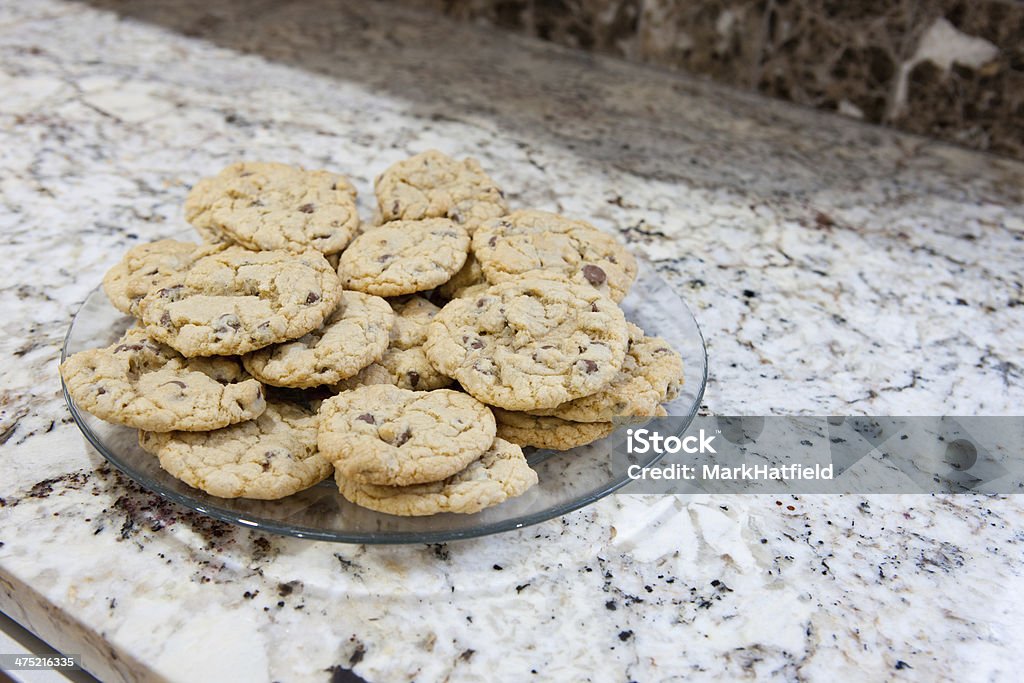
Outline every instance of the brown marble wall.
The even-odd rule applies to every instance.
[[[535,35],[561,44],[704,75],[719,81],[800,103],[1006,155],[1024,158],[1024,1],[1003,0],[395,0],[411,6],[427,7],[459,19],[486,23]]]

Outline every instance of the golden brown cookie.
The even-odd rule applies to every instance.
[[[648,417],[656,414],[662,402],[669,401],[676,397],[683,382],[683,364],[681,358],[663,338],[645,336],[642,330],[634,324],[627,323],[630,333],[630,341],[622,368],[608,386],[594,394],[576,399],[552,408],[528,412],[535,415],[553,416],[576,422],[607,422],[617,417]]]
[[[341,303],[321,327],[295,340],[263,348],[243,357],[244,366],[255,378],[267,384],[283,387],[306,388],[335,383],[354,375],[371,363],[381,358],[388,346],[395,316],[387,301],[382,298],[358,292],[346,291],[341,294]]]
[[[71,356],[59,367],[68,392],[79,407],[106,421],[152,431],[206,431],[258,417],[266,408],[262,385],[246,374],[236,358],[217,357],[187,359],[171,348],[149,337],[144,328],[130,328],[118,342],[106,348],[85,350]]]
[[[200,180],[189,193],[185,205],[185,216],[207,240],[222,235],[250,249],[300,252],[312,249],[328,255],[339,252],[351,241],[359,226],[354,187],[344,176],[321,170],[307,170],[286,164],[269,162],[239,162],[226,167],[216,176]]]
[[[158,456],[162,469],[193,487],[223,498],[279,499],[314,485],[329,476],[333,468],[329,460],[319,453],[316,445],[318,417],[316,412],[297,404],[270,399],[265,412],[256,419],[209,432],[173,432],[167,433],[139,432],[139,442],[142,448]]]
[[[537,474],[529,467],[520,447],[502,439],[495,439],[494,444],[477,460],[460,472],[442,481],[408,486],[385,486],[356,483],[344,477],[339,470],[336,474],[336,481],[342,495],[355,504],[384,513],[403,516],[426,516],[445,512],[469,514],[488,508],[520,495],[537,483]]]
[[[611,434],[615,429],[615,425],[610,422],[577,423],[554,417],[535,416],[526,413],[509,411],[495,408],[494,412],[497,425],[497,436],[521,446],[563,451],[594,442]]]
[[[121,261],[107,272],[103,280],[103,288],[114,307],[127,314],[138,315],[138,304],[150,291],[154,290],[163,279],[187,270],[200,258],[223,249],[225,245],[202,245],[195,243],[167,239],[135,246],[129,250]]]
[[[598,391],[615,377],[623,363],[628,335],[623,313],[615,303],[592,287],[558,280],[530,278],[493,286],[480,295],[455,299],[445,306],[430,325],[425,351],[430,362],[441,372],[456,379],[466,391],[486,403],[511,410],[532,410],[548,408]]]
[[[392,384],[401,388],[419,391],[427,391],[446,387],[452,384],[452,379],[438,372],[427,360],[423,347],[426,340],[429,323],[440,309],[422,297],[414,295],[406,299],[391,301],[395,316],[395,323],[391,329],[390,344],[379,360],[371,364],[352,377],[340,381],[333,388],[336,392],[376,384]]]
[[[480,226],[473,235],[472,250],[487,280],[492,283],[515,281],[528,274],[540,271],[558,274],[574,282],[589,285],[619,302],[625,297],[636,276],[637,264],[634,256],[614,237],[583,221],[569,219],[557,214],[534,210],[520,210],[501,218],[489,220]]]
[[[232,246],[199,259],[187,270],[164,279],[159,289],[151,292],[140,302],[138,310],[151,335],[189,357],[198,356],[243,354],[273,344],[298,338],[318,328],[339,304],[342,289],[336,274],[319,252],[292,254],[282,251],[250,251],[238,246]]]
[[[494,418],[489,408],[466,394],[444,389],[427,392],[415,392],[388,385],[372,385],[340,393],[322,404],[318,446],[333,462],[344,478],[361,483],[401,486],[442,480],[460,471],[483,454],[493,443],[495,428]]]
[[[507,213],[507,206],[503,193],[475,159],[469,158],[458,161],[436,150],[430,150],[393,164],[375,180],[375,190],[382,221],[405,220],[418,220],[426,218],[444,217],[464,226],[470,234],[480,222]]]
[[[397,296],[431,289],[449,280],[463,265],[467,257],[469,245],[469,237],[464,228],[446,219],[427,219],[419,221],[395,221],[362,233],[342,254],[337,270],[346,288],[381,296]]]

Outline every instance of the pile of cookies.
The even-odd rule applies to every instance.
[[[619,306],[636,276],[636,259],[611,236],[584,222],[537,210],[509,210],[504,194],[474,159],[456,160],[433,150],[391,165],[374,182],[379,214],[367,224],[360,223],[353,185],[341,175],[275,163],[242,162],[198,182],[188,194],[184,214],[203,239],[203,244],[165,240],[134,247],[104,278],[103,287],[112,304],[137,322],[112,346],[75,353],[59,369],[75,405],[102,419],[139,429],[139,442],[172,475],[215,496],[278,499],[334,476],[342,496],[358,505],[393,514],[473,513],[523,493],[538,481],[521,447],[567,450],[611,434],[613,418],[661,415],[682,384],[682,359],[668,344],[626,321]]]

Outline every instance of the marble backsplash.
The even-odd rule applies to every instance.
[[[561,44],[694,73],[737,87],[1003,155],[1024,158],[1024,2],[1011,0],[728,0],[394,0],[410,6],[428,7],[456,18],[523,32]]]

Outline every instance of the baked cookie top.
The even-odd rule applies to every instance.
[[[344,497],[355,504],[384,513],[403,516],[423,516],[446,512],[470,514],[501,503],[506,500],[520,495],[537,483],[537,474],[529,467],[520,447],[502,439],[495,439],[493,445],[477,460],[460,472],[442,481],[408,486],[384,486],[358,483],[347,479],[338,471],[335,475],[339,490]]]
[[[284,387],[308,388],[337,382],[353,375],[380,358],[389,344],[390,332],[395,316],[387,301],[382,298],[358,292],[346,291],[341,293],[341,303],[327,319],[321,327],[295,340],[262,348],[243,357],[244,366],[255,378],[267,384]]]
[[[318,328],[339,304],[342,289],[337,276],[322,254],[313,251],[296,254],[280,251],[253,252],[238,246],[231,246],[196,260],[188,270],[168,277],[140,302],[138,309],[152,336],[170,345],[186,356],[228,355],[242,354],[276,343],[298,338]]]
[[[636,276],[637,268],[635,257],[614,237],[583,221],[569,219],[560,215],[536,210],[520,210],[482,224],[473,235],[472,250],[487,280],[493,284],[514,280],[534,271],[545,271],[559,274],[572,281],[591,286],[620,302],[626,295]]]
[[[185,216],[204,236],[222,233],[232,240],[251,249],[301,251],[312,249],[327,254],[339,252],[349,243],[359,227],[354,188],[344,176],[323,170],[307,170],[281,163],[263,162],[239,162],[226,167],[216,176],[201,179],[190,191],[185,201]]]
[[[467,394],[444,389],[427,392],[416,392],[382,384],[362,387],[341,393],[325,401],[321,407],[321,422],[318,443],[320,448],[333,462],[342,477],[356,482],[400,486],[441,480],[462,470],[491,446],[495,432],[494,418],[489,408]]]
[[[265,412],[256,419],[214,431],[197,433],[183,432],[158,433],[139,431],[139,443],[143,449],[158,456],[161,467],[173,476],[193,487],[223,498],[279,499],[318,483],[330,475],[332,465],[316,448],[318,417],[316,413],[297,404],[270,399]]]
[[[624,315],[615,303],[592,287],[559,280],[532,277],[518,281],[494,285],[480,295],[459,298],[448,303],[431,323],[424,348],[429,361],[441,372],[456,379],[466,391],[486,403],[511,410],[533,410],[551,407],[599,391],[617,374],[623,362],[628,336]]]
[[[264,411],[266,405],[261,384],[246,375],[237,359],[220,357],[186,359],[171,348],[150,338],[143,328],[130,328],[121,339],[108,347],[83,351],[70,356],[59,368],[67,389],[78,406],[103,420],[146,430],[163,432],[173,430],[196,431],[218,429],[237,422],[254,419]]]
[[[430,150],[393,164],[375,179],[375,188],[380,214],[383,221],[404,220],[418,220],[426,218],[445,217],[465,226],[470,233],[479,222],[508,213],[503,191],[483,170],[478,161],[472,158],[456,160],[436,150]]]
[[[452,379],[438,372],[428,361],[422,347],[426,339],[429,323],[440,309],[422,296],[414,295],[403,300],[392,301],[391,305],[396,315],[390,338],[390,344],[379,360],[360,371],[357,375],[341,381],[333,387],[336,392],[374,384],[392,384],[401,388],[419,391],[427,391],[450,386]]]
[[[683,364],[681,358],[663,338],[645,336],[643,330],[629,322],[630,341],[622,368],[608,386],[594,394],[576,399],[550,409],[529,411],[536,415],[549,415],[576,422],[605,422],[617,417],[647,417],[655,415],[662,402],[676,398],[683,381]]]
[[[427,290],[446,282],[462,267],[467,257],[470,237],[464,228],[447,219],[435,218],[418,221],[396,221],[371,229],[357,237],[341,256],[338,271],[346,288],[382,296],[395,296]]]
[[[615,429],[613,422],[598,422],[580,423],[568,421],[557,417],[538,416],[494,408],[498,436],[520,446],[563,451],[594,442],[611,434]]]
[[[127,314],[137,315],[138,303],[163,279],[187,269],[199,258],[223,249],[223,245],[202,245],[195,243],[166,239],[135,246],[127,252],[120,262],[111,268],[103,278],[103,288],[114,307]]]

